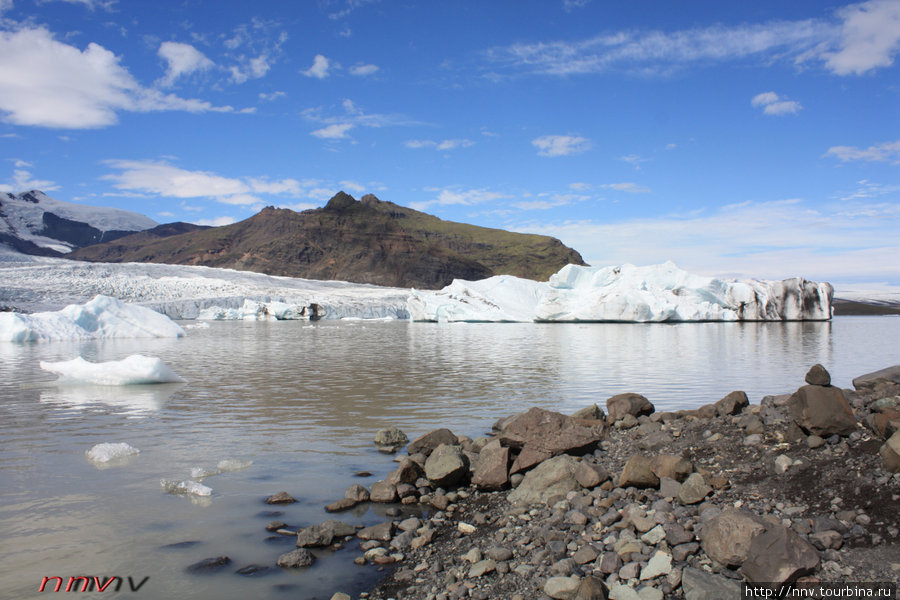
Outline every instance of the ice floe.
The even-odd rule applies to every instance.
[[[172,480],[161,479],[160,484],[167,493],[174,494],[184,494],[200,496],[211,496],[213,489],[193,480],[176,481]]]
[[[253,465],[252,461],[246,461],[235,459],[223,459],[217,463],[216,468],[198,467],[193,467],[190,472],[191,479],[200,480],[217,475],[222,473],[240,471],[248,468]]]
[[[83,305],[70,305],[58,311],[28,314],[14,313],[0,313],[0,341],[21,342],[99,339],[104,338],[164,338],[185,336],[184,330],[166,316],[147,308],[129,304],[108,296],[98,295]]]
[[[450,285],[437,292],[413,292],[407,305],[412,319],[420,321],[519,321],[564,322],[593,321],[634,322],[828,320],[831,316],[832,286],[827,283],[812,282],[797,278],[780,281],[746,280],[727,280],[691,274],[669,262],[640,268],[629,264],[611,267],[587,267],[567,265],[545,283],[504,276],[473,282],[456,280]]]
[[[40,369],[59,375],[58,383],[115,386],[185,382],[159,358],[135,354],[121,360],[96,363],[90,362],[81,357],[66,361],[54,362],[40,361]]]
[[[95,445],[89,450],[85,452],[88,459],[95,463],[107,463],[139,454],[140,450],[129,445],[123,442],[117,443],[100,443]]]

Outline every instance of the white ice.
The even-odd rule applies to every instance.
[[[40,361],[40,369],[59,375],[59,383],[116,386],[183,382],[184,380],[180,377],[159,358],[135,354],[121,360],[96,363],[90,362],[81,357],[66,361],[54,362]]]
[[[832,286],[827,283],[809,282],[799,278],[780,281],[742,280],[726,280],[691,274],[669,262],[640,268],[629,264],[613,267],[584,267],[567,264],[545,284],[509,277],[470,282],[457,280],[438,292],[416,292],[409,297],[408,308],[412,319],[428,321],[530,321],[557,322],[602,321],[624,322],[705,321],[825,320],[831,317]]]
[[[96,463],[106,463],[116,460],[139,454],[140,450],[131,446],[126,443],[121,442],[119,443],[100,443],[95,445],[89,450],[84,452],[89,460]]]
[[[173,494],[184,494],[202,496],[210,496],[212,492],[212,488],[192,480],[177,481],[162,479],[159,482],[166,492]]]
[[[217,475],[222,473],[240,471],[248,468],[253,465],[252,461],[245,461],[237,459],[223,459],[218,462],[216,468],[198,467],[193,467],[190,472],[191,479],[200,480],[205,478]]]
[[[13,312],[0,313],[0,341],[23,342],[96,339],[105,338],[151,338],[180,337],[186,334],[183,329],[166,316],[144,307],[129,304],[112,297],[98,295],[84,304],[67,306],[59,311],[28,314]]]

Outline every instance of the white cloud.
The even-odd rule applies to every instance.
[[[622,192],[635,194],[642,193],[647,193],[652,192],[650,188],[631,182],[618,183],[606,184],[599,186],[605,189],[609,189]]]
[[[4,120],[19,125],[76,129],[105,127],[117,122],[119,111],[149,112],[154,111],[233,112],[232,106],[216,107],[205,101],[183,98],[141,86],[121,64],[118,57],[98,44],[90,43],[84,51],[58,41],[45,28],[26,28],[12,32],[0,31],[0,108],[5,114]]]
[[[619,157],[619,159],[627,163],[632,165],[636,170],[641,170],[641,164],[650,160],[645,158],[644,158],[639,155],[635,154],[630,154]]]
[[[887,142],[865,148],[861,148],[850,146],[834,146],[829,148],[826,154],[833,156],[844,162],[858,161],[877,162],[889,162],[893,164],[900,164],[900,140],[892,142]]]
[[[587,151],[591,146],[591,142],[587,139],[582,137],[569,135],[545,135],[532,140],[532,145],[539,149],[538,155],[547,157],[564,156],[577,154]]]
[[[366,187],[358,182],[348,180],[340,181],[340,185],[344,191],[350,190],[350,192],[360,194],[366,191]]]
[[[13,9],[13,0],[0,0],[0,15],[9,10]]]
[[[438,193],[434,199],[426,201],[409,203],[411,208],[418,210],[424,210],[433,205],[462,205],[467,206],[492,202],[501,199],[513,198],[509,195],[484,189],[471,188],[466,190],[456,186],[443,188],[426,188],[425,192]]]
[[[343,8],[335,12],[329,13],[328,17],[331,19],[336,20],[340,19],[348,15],[355,10],[371,3],[381,1],[379,0],[344,0],[336,2],[339,4],[343,4]],[[326,0],[326,3],[330,5],[336,3],[332,0]]]
[[[755,107],[762,107],[764,114],[769,115],[778,116],[788,114],[796,114],[802,109],[802,105],[798,102],[786,99],[773,92],[764,92],[753,97],[750,104]]]
[[[16,193],[33,190],[39,190],[45,192],[60,189],[53,181],[34,179],[30,171],[26,170],[27,167],[31,167],[33,165],[17,159],[14,163],[17,168],[13,172],[13,176],[8,182],[0,185],[0,192],[5,192]]]
[[[167,69],[164,77],[160,80],[160,84],[165,87],[172,86],[177,78],[196,72],[211,69],[215,64],[201,52],[189,44],[168,41],[162,43],[158,50],[158,55],[167,61]]]
[[[900,203],[882,202],[877,205],[858,203],[850,211],[846,202],[812,208],[802,200],[791,200],[738,204],[687,216],[673,215],[613,222],[574,221],[554,224],[524,223],[514,229],[552,235],[580,251],[587,262],[599,266],[627,263],[652,264],[673,260],[688,271],[713,275],[725,274],[774,279],[801,276],[810,279],[831,281],[876,280],[900,282],[900,249],[895,232],[900,229]]]
[[[202,225],[215,227],[229,225],[235,223],[236,219],[232,217],[228,216],[222,216],[209,219],[199,219],[192,222],[197,225]]]
[[[308,69],[300,72],[307,76],[322,79],[329,75],[330,61],[324,55],[318,54],[314,57],[313,65]]]
[[[872,0],[842,8],[836,13],[843,20],[838,51],[824,53],[827,68],[840,75],[854,74],[859,75],[876,68],[893,65],[894,56],[900,49],[900,3],[895,0]]]
[[[276,91],[271,93],[264,93],[260,92],[258,96],[260,100],[267,101],[273,101],[287,96],[286,92],[280,91]]]
[[[589,200],[589,196],[574,194],[560,194],[539,194],[538,200],[527,200],[511,203],[512,207],[527,211],[534,210],[546,210]]]
[[[467,147],[474,145],[473,141],[466,139],[448,139],[443,141],[423,140],[409,140],[404,143],[405,146],[412,149],[431,148],[441,151],[450,150]]]
[[[351,123],[336,123],[317,130],[312,131],[311,135],[324,139],[344,139],[348,137],[347,132],[355,126]]]
[[[275,63],[283,54],[282,47],[288,38],[288,34],[283,30],[279,31],[282,25],[276,21],[270,21],[254,18],[249,23],[240,25],[233,30],[230,36],[222,41],[227,50],[223,63],[229,62],[234,63],[227,67],[233,82],[240,84],[252,79],[258,79],[264,77]]]
[[[231,205],[253,205],[263,202],[256,194],[298,196],[302,193],[300,182],[293,179],[273,181],[263,178],[232,178],[205,171],[191,171],[180,168],[163,161],[143,160],[109,160],[104,163],[119,172],[102,176],[103,180],[112,181],[115,189],[172,198],[212,198],[219,202]]]
[[[577,182],[569,184],[568,188],[578,191],[587,191],[594,187],[590,184],[582,182]]]
[[[381,69],[377,65],[371,64],[357,64],[349,68],[350,74],[357,76],[366,76],[373,75]]]
[[[758,64],[767,65],[777,61],[789,61],[798,64],[813,60],[822,61],[826,69],[838,75],[861,74],[877,68],[891,65],[900,48],[900,4],[895,0],[870,0],[841,8],[830,18],[768,22],[735,26],[715,25],[708,27],[674,31],[646,30],[626,30],[606,32],[587,39],[512,44],[487,50],[485,56],[492,65],[512,72],[564,76],[621,70],[642,75],[661,75],[691,65],[703,65],[742,60],[755,60]]]

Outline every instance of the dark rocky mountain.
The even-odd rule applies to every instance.
[[[300,212],[269,207],[241,222],[226,226],[191,231],[160,237],[151,230],[121,238],[111,243],[100,244],[76,250],[69,256],[81,260],[116,262],[151,262],[225,267],[271,274],[324,280],[329,279],[400,287],[441,288],[455,278],[480,279],[503,273],[543,281],[568,263],[585,264],[578,252],[547,236],[517,233],[452,222],[367,195],[359,201],[340,191],[322,208]]]

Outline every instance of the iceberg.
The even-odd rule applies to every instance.
[[[101,443],[95,445],[89,450],[85,452],[88,459],[95,463],[108,463],[112,461],[129,457],[141,453],[138,449],[133,447],[126,443]]]
[[[230,308],[222,306],[210,306],[200,310],[196,318],[203,321],[220,320],[309,320],[312,312],[310,307],[278,301],[258,301],[245,298],[240,308]],[[317,318],[317,314],[312,318]]]
[[[80,340],[108,338],[155,338],[182,337],[185,333],[183,329],[166,316],[144,307],[127,304],[115,298],[99,295],[82,305],[70,305],[58,311],[28,314],[14,313],[0,313],[0,341],[21,342]]]
[[[81,357],[66,361],[55,362],[41,361],[40,368],[58,375],[60,383],[90,384],[94,385],[115,386],[185,382],[181,378],[158,358],[135,354],[121,360],[96,363],[89,362]]]
[[[420,321],[629,322],[751,321],[827,320],[831,318],[833,289],[829,283],[807,281],[800,278],[772,281],[750,279],[728,280],[691,274],[669,262],[658,265],[639,267],[629,264],[606,267],[587,267],[568,265],[552,276],[546,284],[505,276],[472,282],[456,280],[438,292],[414,292],[408,300],[407,307],[412,319]]]
[[[190,472],[191,479],[200,480],[223,473],[244,470],[253,465],[252,461],[244,461],[237,459],[223,459],[218,462],[216,468],[197,467],[193,467]]]

